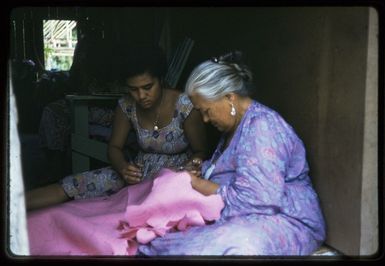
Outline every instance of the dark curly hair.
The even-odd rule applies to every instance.
[[[148,73],[162,81],[167,71],[167,65],[165,56],[163,50],[159,46],[143,44],[143,45],[128,46],[120,45],[117,51],[118,73],[118,78],[120,82],[124,84],[127,79],[128,78],[146,73]]]

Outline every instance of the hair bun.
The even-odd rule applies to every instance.
[[[238,51],[239,50],[235,50],[231,52],[220,56],[218,57],[213,57],[211,60],[216,63],[232,64],[237,63],[241,63],[242,61],[242,52]]]
[[[250,71],[244,64],[242,60],[242,52],[238,50],[235,50],[228,53],[218,57],[214,57],[213,56],[212,61],[219,64],[225,64],[233,67],[238,75],[239,75],[246,81],[251,81],[252,79],[252,75]]]
[[[251,81],[252,79],[252,73],[247,69],[242,69],[242,70],[238,72],[241,77],[246,81]]]
[[[228,63],[241,63],[242,61],[242,52],[238,51],[239,50],[235,50],[231,52],[226,54],[219,57],[219,61],[222,61]]]

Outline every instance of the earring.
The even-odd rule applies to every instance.
[[[231,106],[231,113],[230,111],[231,116],[235,116],[236,114],[236,110],[232,102],[231,104],[230,102]]]

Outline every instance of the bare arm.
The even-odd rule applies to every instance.
[[[215,183],[208,180],[203,179],[196,175],[190,172],[189,173],[191,177],[191,184],[194,189],[207,196],[210,195],[215,194],[217,190],[219,187],[219,185]]]
[[[207,147],[208,147],[206,129],[204,124],[200,113],[194,109],[189,114],[184,123],[184,131],[192,149],[193,153],[191,158],[188,163],[193,161],[193,159],[200,159],[200,161],[206,159],[208,154]]]
[[[136,183],[140,181],[141,172],[139,168],[133,164],[129,162],[127,162],[124,156],[123,150],[128,134],[131,129],[131,125],[129,120],[122,110],[120,106],[117,106],[115,110],[112,130],[112,134],[108,146],[108,157],[112,166],[117,172],[121,174],[124,179],[130,184]]]

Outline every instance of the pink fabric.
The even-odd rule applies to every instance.
[[[31,255],[134,255],[137,250],[138,244],[144,244],[149,242],[157,236],[162,236],[173,230],[184,230],[190,226],[197,225],[202,226],[207,221],[217,220],[224,205],[220,195],[205,196],[191,188],[190,177],[187,173],[175,173],[164,168],[157,179],[125,188],[110,197],[106,197],[86,200],[73,201],[53,207],[32,212],[28,214],[28,224]]]
[[[146,244],[158,236],[164,236],[169,230],[185,230],[190,226],[201,226],[205,225],[205,221],[212,221],[219,218],[221,209],[225,206],[219,195],[205,196],[191,188],[191,177],[186,173],[182,173],[176,174],[168,169],[161,172],[162,177],[154,180],[152,191],[140,205],[127,205],[125,216],[125,223],[121,223],[122,236],[130,241],[135,239],[142,244]]]

